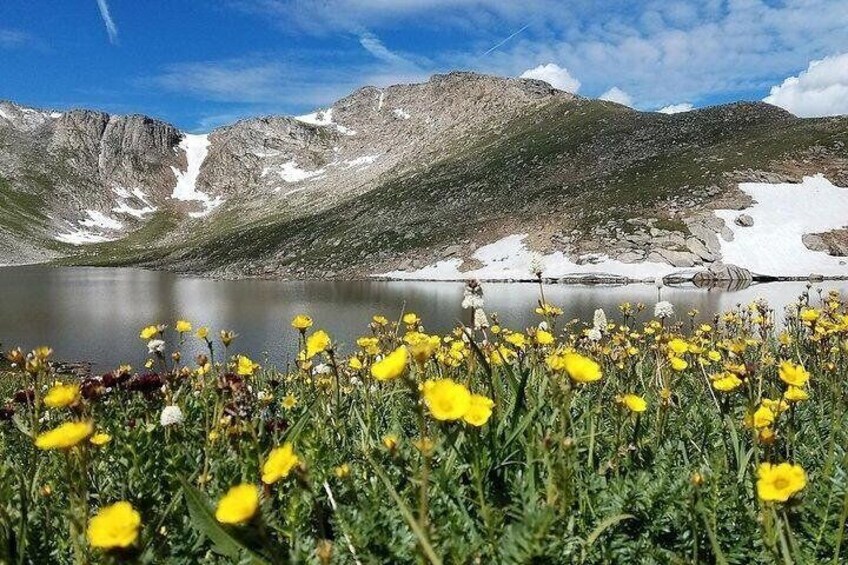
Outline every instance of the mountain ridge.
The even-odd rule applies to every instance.
[[[527,245],[542,252],[559,251],[575,258],[600,254],[629,261],[659,261],[677,267],[707,266],[722,259],[706,230],[721,235],[711,211],[719,207],[743,208],[751,202],[737,184],[751,180],[800,181],[803,176],[824,172],[835,184],[848,185],[848,118],[802,119],[762,102],[740,102],[671,115],[639,111],[562,92],[541,81],[454,72],[418,84],[359,88],[327,109],[302,116],[258,116],[189,136],[166,122],[138,114],[120,117],[94,111],[17,111],[18,129],[5,115],[15,113],[8,102],[0,102],[0,212],[0,240],[10,249],[0,261],[57,260],[70,264],[133,265],[229,277],[348,278],[421,267],[449,257],[462,257],[471,268],[475,249],[512,234],[527,233]],[[188,141],[207,147],[193,177],[183,180],[182,200],[175,186],[190,171]],[[710,244],[714,251],[695,253]]]

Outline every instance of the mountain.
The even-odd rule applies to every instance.
[[[466,273],[512,279],[535,252],[562,274],[604,272],[643,276],[715,265],[727,254],[745,259],[741,244],[770,236],[766,200],[783,210],[791,192],[770,191],[755,202],[753,183],[797,183],[791,198],[821,193],[821,206],[848,222],[848,200],[840,210],[848,181],[848,118],[801,119],[766,103],[737,103],[670,115],[638,111],[610,102],[587,99],[557,90],[544,82],[457,72],[433,77],[425,83],[358,90],[327,108],[299,118],[273,116],[244,120],[203,135],[183,134],[169,124],[143,116],[116,116],[81,109],[59,114],[0,102],[0,264],[48,260],[82,265],[133,265],[226,277],[351,278],[388,272],[397,277],[454,278]],[[800,209],[791,243],[802,240],[813,262],[797,264],[824,274],[848,272],[841,257],[848,251],[847,226],[831,214],[815,215],[816,201]],[[739,223],[722,210],[750,212]],[[808,187],[804,176],[825,175]],[[783,257],[785,250],[765,248],[761,251]]]

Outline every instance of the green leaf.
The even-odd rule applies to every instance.
[[[185,478],[179,477],[181,487],[186,501],[193,526],[213,543],[217,552],[234,560],[239,559],[243,552],[249,555],[253,562],[263,564],[269,563],[265,558],[249,548],[220,524],[215,519],[211,504],[205,494],[188,483]]]
[[[440,557],[436,554],[425,533],[418,523],[410,509],[397,492],[388,477],[377,463],[376,463],[366,451],[365,456],[371,466],[384,485],[416,537],[419,544],[427,557],[433,565],[442,565]]]

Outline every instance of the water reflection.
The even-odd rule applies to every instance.
[[[170,323],[181,316],[198,325],[232,329],[240,333],[234,348],[260,358],[265,351],[277,362],[284,362],[296,337],[287,322],[297,313],[308,312],[341,343],[350,343],[365,330],[371,315],[378,312],[396,318],[404,307],[420,314],[431,331],[447,331],[465,314],[460,308],[462,283],[352,281],[344,282],[214,281],[132,269],[54,268],[36,266],[0,269],[0,342],[5,347],[17,345],[27,348],[50,343],[61,359],[94,361],[101,370],[123,361],[140,364],[147,349],[137,335],[141,326],[158,322]],[[672,302],[680,315],[694,308],[707,320],[715,313],[762,296],[778,308],[799,296],[806,284],[791,282],[756,285],[735,292],[687,287],[663,288],[662,298]],[[602,307],[610,314],[621,302],[644,303],[651,308],[657,299],[657,289],[649,284],[612,287],[547,285],[544,290],[548,300],[565,308],[567,317],[590,319],[595,308]],[[497,312],[502,323],[519,329],[536,321],[532,311],[539,297],[538,287],[531,284],[484,284],[487,312]],[[814,286],[847,290],[848,282],[821,283]],[[184,347],[187,355],[200,350]]]

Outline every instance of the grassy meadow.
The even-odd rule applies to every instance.
[[[149,353],[148,364],[81,379],[61,373],[48,346],[28,352],[6,346],[0,379],[0,535],[0,563],[775,563],[840,563],[848,560],[848,418],[848,301],[837,294],[811,289],[783,312],[757,301],[705,321],[695,312],[675,312],[672,304],[622,304],[616,312],[597,311],[593,320],[570,320],[567,305],[548,304],[540,287],[538,326],[508,329],[484,313],[481,287],[470,285],[466,297],[467,324],[446,335],[430,335],[426,321],[409,311],[362,321],[362,337],[352,344],[339,344],[305,313],[290,322],[300,345],[288,366],[259,366],[260,352],[241,351],[237,333],[174,319],[127,336]],[[188,359],[179,350],[198,339],[207,353]]]

